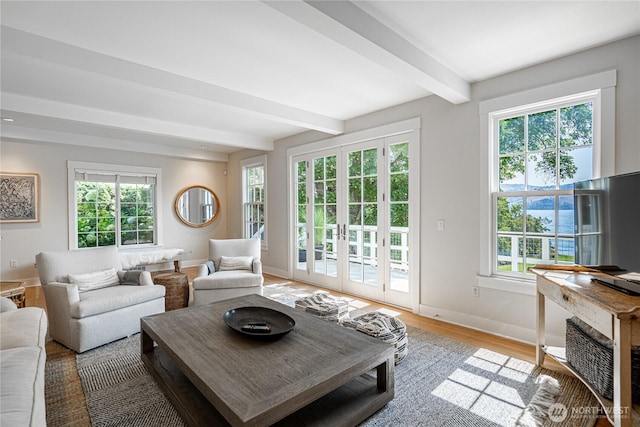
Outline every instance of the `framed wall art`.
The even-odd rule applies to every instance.
[[[40,188],[39,175],[35,173],[24,173],[0,172],[0,223],[36,223],[40,221]]]

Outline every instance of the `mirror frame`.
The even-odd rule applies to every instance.
[[[175,199],[174,204],[174,209],[175,213],[180,221],[186,225],[192,227],[198,228],[208,226],[216,220],[220,213],[220,203],[219,199],[217,195],[214,191],[209,188],[202,185],[192,185],[182,188],[178,193]],[[187,192],[193,189],[201,189],[209,192],[212,194],[216,204],[216,207],[213,215],[210,219],[205,222],[201,223],[195,223],[191,222],[182,216],[179,209],[179,201],[183,195]]]

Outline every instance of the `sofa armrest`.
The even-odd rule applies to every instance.
[[[140,276],[139,280],[139,284],[142,286],[153,286],[154,284],[151,274],[149,271],[143,271]]]
[[[253,273],[258,275],[262,275],[262,264],[260,259],[256,259],[254,258],[252,266]]]
[[[71,342],[70,322],[71,318],[71,307],[80,301],[78,286],[73,284],[57,282],[50,282],[43,286],[47,308],[47,315],[49,319],[49,325],[50,335],[55,339],[66,344]]]
[[[205,277],[209,275],[209,270],[206,264],[203,263],[198,266],[198,271],[196,277]]]
[[[17,310],[18,308],[14,302],[9,298],[5,297],[0,297],[0,312],[5,312]]]

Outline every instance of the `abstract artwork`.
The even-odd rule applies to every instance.
[[[0,172],[0,223],[28,223],[39,222],[39,175],[32,173],[18,173]]]

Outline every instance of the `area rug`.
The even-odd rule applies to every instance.
[[[394,426],[400,423],[407,426],[568,426],[592,426],[595,420],[587,417],[571,415],[571,408],[597,408],[597,403],[589,391],[575,378],[537,367],[529,363],[487,350],[475,347],[409,326],[409,354],[395,370],[395,398],[380,411],[363,423],[361,427]],[[77,371],[82,383],[88,413],[91,426],[185,426],[183,421],[147,372],[139,356],[139,334],[77,355]],[[563,404],[570,415],[552,422],[547,415],[550,404]],[[48,414],[48,427],[71,425],[53,418]],[[47,389],[56,389],[57,378],[47,376]]]

